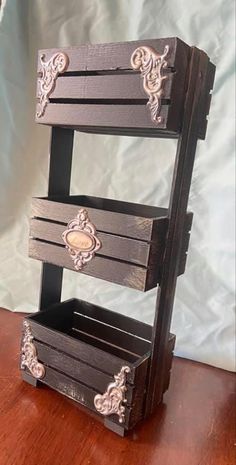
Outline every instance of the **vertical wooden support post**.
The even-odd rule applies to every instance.
[[[162,275],[157,295],[155,319],[153,328],[151,358],[146,401],[145,415],[150,414],[161,400],[163,395],[166,351],[168,342],[174,298],[177,278],[185,218],[188,201],[200,122],[199,102],[202,95],[203,95],[209,60],[206,54],[196,48],[192,48],[188,81],[188,87],[185,102],[182,130],[179,138],[176,157],[168,215],[169,219]]]
[[[48,194],[49,196],[64,195],[68,195],[70,191],[71,168],[72,162],[73,144],[74,130],[70,129],[65,129],[58,127],[52,127],[51,132],[50,154],[49,167]],[[63,268],[49,263],[42,263],[41,285],[39,310],[43,310],[52,304],[60,301],[61,295],[63,272]]]

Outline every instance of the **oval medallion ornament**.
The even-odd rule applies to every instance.
[[[63,232],[62,237],[68,251],[74,263],[75,269],[78,271],[82,269],[84,265],[90,261],[94,256],[97,251],[101,248],[101,241],[97,238],[96,233],[96,228],[90,220],[86,209],[80,209],[76,218],[75,218],[68,223],[67,229]]]
[[[70,248],[81,251],[89,251],[93,249],[94,245],[94,241],[93,237],[89,234],[85,232],[77,230],[73,230],[75,231],[69,231],[66,236],[66,241]]]

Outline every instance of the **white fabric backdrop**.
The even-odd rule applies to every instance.
[[[217,71],[206,141],[200,142],[198,147],[189,205],[194,214],[194,219],[186,275],[179,277],[171,330],[177,334],[176,354],[228,369],[234,370],[234,137],[234,1],[212,0],[190,2],[186,0],[52,0],[6,0],[0,30],[0,132],[1,182],[0,189],[1,211],[0,252],[0,305],[14,311],[37,311],[41,263],[27,258],[28,236],[28,220],[32,196],[46,195],[49,129],[34,124],[36,68],[37,49],[82,44],[174,36],[178,36],[191,45],[196,45],[207,52],[217,67]],[[102,196],[137,202],[167,206],[176,145],[174,141],[77,134],[73,165],[72,193]],[[156,291],[152,290],[145,294],[66,271],[63,289],[63,298],[80,297],[152,324]]]

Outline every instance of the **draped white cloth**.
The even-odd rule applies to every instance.
[[[5,0],[0,27],[0,201],[1,209],[0,244],[0,305],[14,311],[37,311],[41,263],[28,258],[28,221],[30,214],[31,196],[46,196],[49,134],[49,128],[34,124],[37,49],[72,45],[175,36],[206,51],[216,65],[217,70],[206,141],[199,141],[188,209],[194,211],[194,218],[186,274],[179,277],[172,321],[172,330],[177,336],[176,354],[230,370],[234,369],[234,156],[234,1],[211,0],[190,2],[186,0],[67,0]],[[94,195],[167,207],[176,146],[176,141],[78,134],[75,141],[73,165],[72,193]],[[63,298],[78,297],[99,304],[149,323],[153,322],[156,290],[143,293],[107,283],[97,279],[66,271],[63,288]]]

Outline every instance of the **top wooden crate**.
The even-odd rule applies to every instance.
[[[178,38],[168,38],[118,43],[80,46],[60,49],[39,50],[38,65],[37,99],[36,122],[56,126],[69,127],[74,129],[87,132],[158,137],[177,137],[181,130],[191,48]],[[204,139],[206,127],[206,117],[199,131],[199,137]],[[206,108],[202,108],[202,113],[206,113]]]

